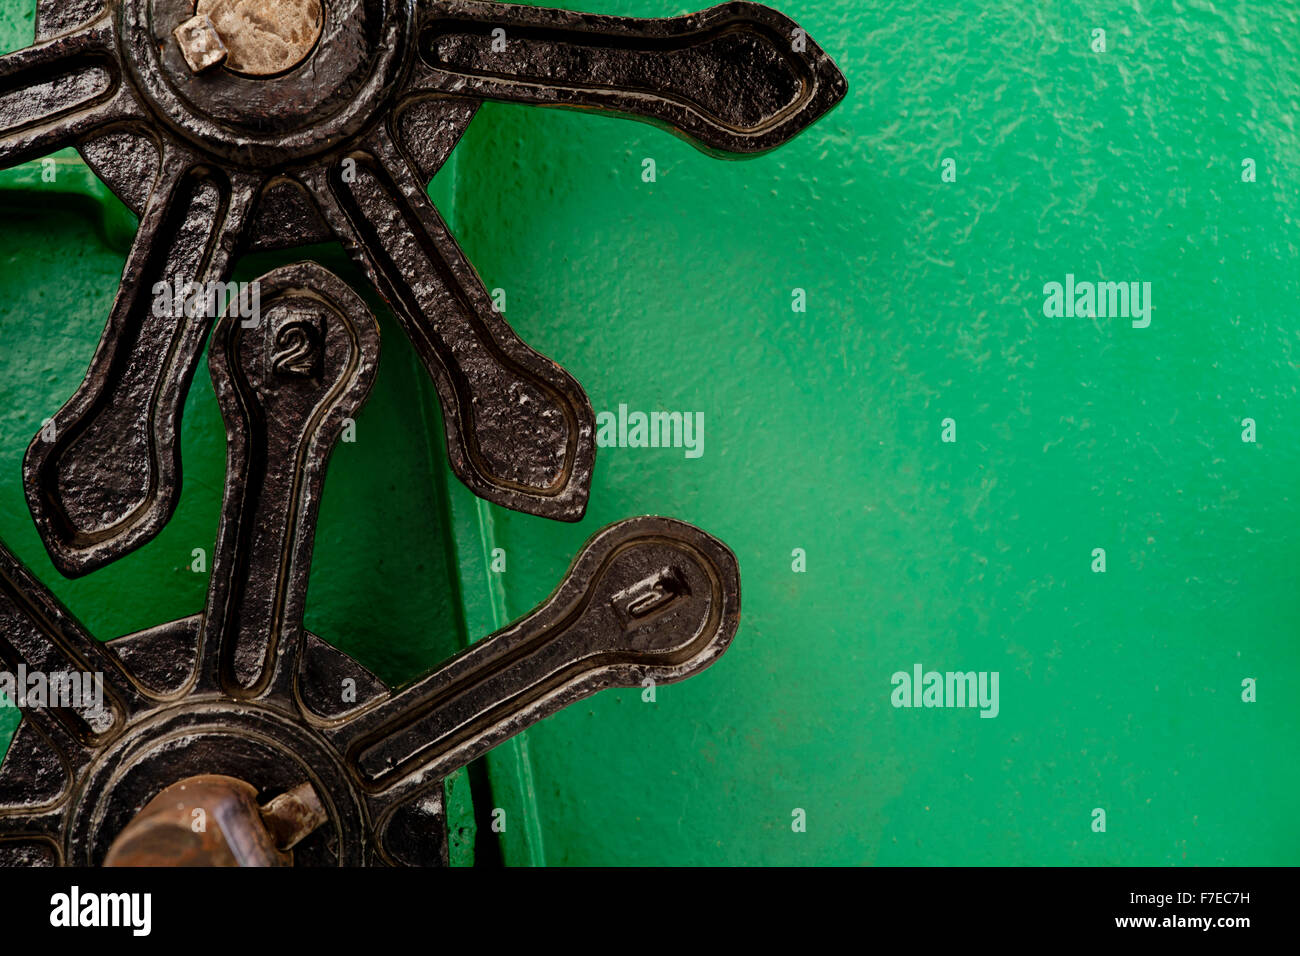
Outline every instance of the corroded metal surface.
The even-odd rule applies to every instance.
[[[227,60],[229,52],[226,46],[211,20],[205,15],[197,15],[183,23],[172,32],[188,67],[196,73],[213,67]]]
[[[722,543],[686,524],[659,516],[629,519],[602,530],[588,542],[552,596],[529,615],[471,647],[410,686],[394,690],[302,626],[320,491],[331,448],[369,393],[379,358],[378,325],[355,292],[316,264],[303,263],[262,276],[262,321],[254,328],[230,314],[217,323],[208,362],[229,438],[225,497],[206,608],[199,614],[102,645],[0,544],[0,668],[102,674],[102,700],[61,707],[28,705],[0,772],[0,863],[34,864],[154,861],[170,852],[208,863],[283,863],[288,849],[296,865],[440,865],[448,859],[442,783],[447,774],[558,709],[606,687],[672,682],[691,676],[718,659],[735,634],[739,616],[739,574],[735,557]],[[169,788],[196,786],[204,778],[201,807],[189,795],[178,800],[184,813],[224,806],[232,823],[189,840],[174,802],[154,802]]]
[[[707,152],[745,156],[777,147],[830,109],[845,94],[845,81],[828,56],[789,19],[757,3],[733,2],[680,18],[631,19],[465,0],[323,0],[320,35],[308,52],[300,23],[232,30],[266,52],[282,39],[299,64],[274,75],[245,75],[223,66],[193,71],[171,32],[196,13],[191,0],[40,0],[37,45],[0,58],[0,167],[71,145],[142,219],[103,338],[81,387],[30,445],[24,466],[29,505],[55,565],[68,576],[90,572],[152,539],[169,519],[180,493],[180,410],[210,328],[210,316],[183,322],[155,314],[152,290],[160,283],[225,281],[240,252],[339,238],[390,303],[438,388],[452,469],[476,494],[507,507],[567,521],[584,514],[594,458],[594,416],[588,399],[571,375],[524,344],[506,324],[424,189],[484,99],[602,111],[668,127]]]

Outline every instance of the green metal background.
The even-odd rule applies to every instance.
[[[588,518],[569,526],[486,507],[448,475],[434,400],[401,333],[386,314],[380,380],[353,445],[339,447],[326,485],[307,624],[391,680],[401,680],[542,601],[592,530],[633,513],[684,517],[727,541],[742,562],[744,618],[733,647],[712,670],[643,701],[640,691],[606,692],[535,727],[456,781],[457,862],[469,862],[475,826],[465,794],[473,783],[480,860],[560,864],[1292,864],[1300,862],[1296,753],[1300,692],[1296,414],[1300,41],[1295,4],[782,2],[849,76],[850,96],[833,114],[784,149],[747,163],[719,163],[659,130],[597,116],[486,104],[432,190],[488,286],[507,290],[506,316],[526,341],[572,370],[597,408],[704,412],[704,455],[688,460],[679,449],[601,448]],[[187,569],[191,547],[212,547],[223,477],[223,435],[204,372],[185,410],[185,490],[174,522],[151,546],[80,582],[62,581],[46,560],[23,505],[19,461],[28,439],[77,385],[102,327],[125,254],[119,213],[70,197],[64,214],[22,170],[3,175],[0,245],[0,535],[103,638],[198,610],[207,582]],[[1000,671],[1000,713],[892,708],[890,676],[918,662],[928,669]],[[1043,317],[1043,283],[1082,278],[1152,282],[1153,322]],[[31,0],[0,0],[0,48],[29,42]],[[578,9],[645,16],[685,12],[650,0],[581,0]],[[333,248],[311,252],[361,287]],[[1258,680],[1258,703],[1240,700],[1245,677]],[[957,442],[940,442],[943,419],[956,420]],[[792,289],[806,289],[807,312],[791,311]],[[1258,442],[1240,440],[1245,417],[1257,421]],[[1093,808],[1106,809],[1107,832],[1091,831]],[[507,571],[490,571],[492,549],[506,550]],[[490,834],[492,809],[504,809],[505,833]],[[807,551],[807,572],[792,572],[792,549]],[[1097,547],[1107,550],[1106,574],[1090,571]],[[943,159],[956,160],[957,182],[941,181]],[[1242,182],[1244,158],[1256,160],[1258,181]],[[643,159],[656,160],[657,182],[642,181]],[[1093,29],[1106,29],[1106,52],[1091,49]],[[250,279],[276,258],[242,266]]]

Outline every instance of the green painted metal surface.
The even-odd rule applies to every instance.
[[[528,732],[527,744],[545,861],[563,864],[1275,864],[1300,862],[1295,747],[1300,686],[1296,408],[1297,91],[1300,38],[1294,4],[915,3],[781,2],[836,60],[851,84],[846,102],[788,147],[753,161],[720,164],[660,131],[592,116],[488,104],[459,148],[455,226],[488,285],[508,290],[508,318],[526,340],[571,369],[601,409],[703,411],[704,455],[688,460],[681,449],[600,449],[589,514],[576,528],[494,510],[493,541],[507,550],[506,617],[541,599],[587,532],[630,513],[658,512],[686,518],[729,542],[741,560],[744,608],[736,643],[713,669],[644,703],[638,691],[606,692]],[[1000,713],[891,707],[892,673],[925,669],[1000,671]],[[1044,284],[1084,278],[1152,282],[1152,322],[1044,316]],[[683,9],[646,0],[582,0],[580,10],[657,16]],[[507,859],[533,859],[529,845],[507,841]],[[1240,700],[1245,677],[1258,679],[1258,703]],[[1107,572],[1092,573],[1094,547],[1107,550]],[[806,549],[807,572],[792,572],[792,549]],[[1245,417],[1257,421],[1258,442],[1241,441]],[[1243,158],[1257,161],[1257,182],[1242,182]],[[957,442],[942,442],[942,419],[955,419]],[[807,312],[792,312],[794,288],[806,289]],[[1092,832],[1094,808],[1107,811],[1107,832]],[[1093,28],[1106,29],[1107,51],[1093,52]],[[657,182],[643,182],[643,159],[656,160]],[[942,181],[944,158],[956,160],[956,182]],[[806,810],[806,833],[792,830],[794,809]]]
[[[353,446],[339,447],[325,489],[307,624],[392,681],[405,678],[542,601],[590,532],[633,513],[664,513],[692,521],[726,541],[740,557],[744,604],[740,634],[717,666],[678,686],[601,693],[502,746],[456,785],[458,862],[469,862],[477,806],[479,857],[519,864],[1292,864],[1300,862],[1300,826],[1293,815],[1300,678],[1295,416],[1297,399],[1296,272],[1300,33],[1293,4],[1161,5],[852,2],[780,3],[836,60],[851,83],[847,101],[785,149],[744,163],[717,162],[661,131],[597,116],[486,104],[433,191],[488,287],[506,289],[506,316],[527,342],[572,370],[600,410],[702,412],[703,449],[601,447],[588,517],[571,526],[485,506],[448,475],[432,392],[387,312],[380,379]],[[0,535],[103,638],[197,610],[207,582],[187,569],[192,547],[212,547],[224,474],[223,434],[204,371],[185,410],[185,488],[175,520],[155,542],[111,568],[72,583],[58,578],[30,526],[19,482],[22,448],[77,383],[101,329],[124,257],[101,210],[0,179],[0,416]],[[999,712],[891,706],[892,675],[923,669],[999,672]],[[1151,321],[1045,316],[1044,284],[1078,279],[1151,282]],[[0,48],[28,43],[31,0],[0,0]],[[684,11],[647,0],[581,0],[577,9],[646,16]],[[362,289],[362,281],[331,248],[310,251]],[[1258,680],[1258,702],[1242,702],[1244,678]],[[1257,441],[1242,442],[1244,418],[1256,422]],[[242,265],[249,279],[277,258]]]

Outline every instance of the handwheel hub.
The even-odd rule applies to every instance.
[[[131,0],[122,4],[121,56],[137,87],[152,110],[201,151],[240,165],[262,167],[311,158],[367,128],[381,113],[399,73],[411,27],[411,5],[384,0],[297,0],[279,5],[257,0],[201,0],[196,10],[210,20],[228,52],[224,67],[195,73],[174,32],[196,16],[195,0]]]
[[[104,750],[89,770],[69,827],[68,862],[94,866],[108,861],[127,866],[123,859],[146,857],[168,846],[176,857],[193,857],[198,865],[277,865],[280,848],[260,831],[266,829],[252,810],[307,783],[320,804],[320,821],[296,847],[293,861],[307,866],[364,864],[362,833],[370,826],[361,799],[331,748],[315,733],[271,707],[213,698],[163,710],[134,723],[117,743]]]

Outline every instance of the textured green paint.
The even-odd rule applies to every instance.
[[[824,2],[781,2],[838,61],[852,88],[841,108],[791,145],[749,163],[718,163],[661,131],[597,116],[488,104],[458,150],[457,233],[489,286],[508,290],[507,316],[528,342],[572,369],[599,409],[704,411],[706,452],[696,461],[670,450],[600,449],[589,516],[576,527],[493,510],[493,539],[509,552],[505,606],[515,616],[545,597],[584,538],[602,524],[643,511],[683,516],[722,537],[740,555],[744,619],[733,649],[711,670],[644,703],[637,691],[604,692],[526,734],[547,862],[566,864],[812,863],[1187,864],[1300,862],[1294,748],[1300,687],[1296,410],[1297,89],[1300,37],[1292,4],[1155,5]],[[1066,275],[1152,281],[1155,313],[1147,330],[1122,320],[1044,319],[1042,286]],[[891,673],[925,667],[1001,671],[1001,716],[890,707]],[[657,16],[684,9],[647,0],[582,0],[581,10]],[[1239,701],[1241,678],[1259,679],[1259,703]],[[1090,573],[1092,548],[1107,548],[1108,573]],[[1258,160],[1259,182],[1240,182],[1242,157]],[[1259,422],[1259,443],[1240,441],[1242,417]],[[1094,806],[1108,810],[1108,833],[1089,831]],[[1107,28],[1108,53],[1088,49],[1095,26]],[[957,444],[939,442],[944,417],[958,421]],[[791,573],[792,548],[808,550],[808,572]],[[957,159],[957,183],[940,182],[942,158]],[[807,289],[808,312],[791,313],[792,288]],[[643,158],[657,160],[658,182],[641,182]],[[807,810],[807,833],[791,832],[792,809]]]
[[[396,680],[544,600],[590,532],[630,514],[655,512],[687,518],[726,540],[741,558],[744,619],[733,649],[711,670],[644,703],[638,690],[601,693],[493,751],[478,812],[507,811],[500,851],[507,863],[1295,864],[1300,861],[1294,752],[1300,691],[1300,600],[1290,579],[1297,559],[1295,266],[1299,33],[1289,4],[1153,5],[1149,12],[1096,4],[780,3],[838,60],[852,87],[840,109],[786,148],[746,163],[718,163],[659,130],[596,116],[487,104],[435,192],[488,286],[507,289],[507,317],[526,340],[573,371],[597,407],[705,412],[704,457],[651,449],[600,449],[589,517],[572,527],[483,506],[448,475],[429,391],[389,317],[379,390],[329,472],[308,624]],[[205,582],[184,570],[190,548],[213,540],[223,463],[220,427],[204,371],[186,412],[186,489],[174,524],[139,554],[77,583],[58,580],[29,525],[17,478],[22,449],[44,416],[72,390],[98,335],[124,255],[96,243],[91,223],[35,205],[16,215],[5,205],[0,255],[0,533],[103,637],[197,609]],[[918,661],[935,670],[999,670],[1001,715],[890,707],[890,676]],[[1153,282],[1153,322],[1043,318],[1042,285],[1066,276]],[[683,11],[646,0],[581,0],[580,9],[649,16]],[[0,13],[0,43],[25,43],[31,23]],[[1259,703],[1240,702],[1241,678],[1259,679]],[[1240,442],[1243,417],[1259,422],[1258,444]],[[1259,162],[1259,182],[1240,182],[1243,157]],[[489,572],[492,548],[507,549],[507,573]],[[1107,28],[1107,53],[1088,49],[1092,28]],[[1089,831],[1093,807],[1107,810],[1108,833]],[[1108,573],[1090,573],[1094,547],[1107,549]],[[956,419],[958,442],[940,443],[941,420]],[[794,547],[807,549],[808,572],[791,573]],[[957,183],[940,182],[943,158],[957,160]],[[808,312],[790,311],[793,288],[807,290]],[[807,810],[807,833],[791,832],[792,809]],[[657,160],[658,182],[641,181],[643,158]],[[459,781],[448,788],[448,807],[465,807]]]

